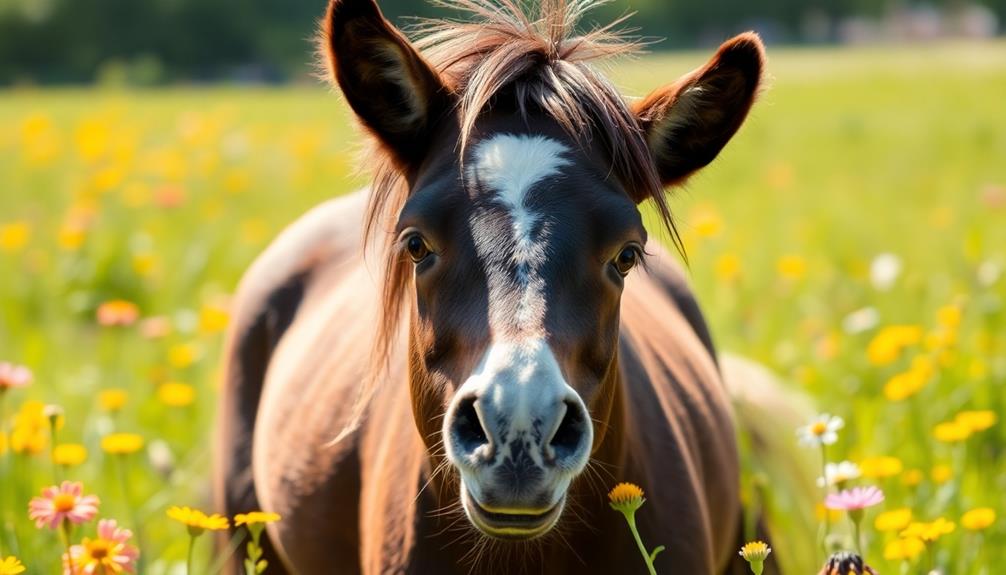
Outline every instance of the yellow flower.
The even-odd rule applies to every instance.
[[[64,467],[75,467],[84,463],[87,458],[87,450],[83,445],[77,444],[60,444],[55,447],[52,454],[53,462]]]
[[[901,478],[902,484],[908,487],[913,487],[917,486],[922,482],[924,475],[922,471],[918,469],[909,469],[904,472]]]
[[[193,344],[178,344],[171,347],[168,352],[168,360],[172,367],[179,369],[183,369],[192,365],[199,357],[199,351]]]
[[[740,277],[741,267],[741,263],[740,259],[737,255],[730,253],[720,255],[715,264],[715,272],[718,279],[724,282],[731,282],[736,280]]]
[[[144,444],[144,438],[138,434],[128,433],[113,433],[102,438],[101,443],[102,450],[109,454],[116,455],[125,455],[134,453],[142,449]]]
[[[717,236],[721,233],[723,226],[723,220],[713,206],[705,205],[696,207],[691,216],[693,228],[697,236],[701,238],[712,238]]]
[[[894,325],[883,328],[870,342],[867,349],[867,356],[871,364],[878,366],[888,365],[897,360],[904,349],[918,343],[922,338],[923,331],[920,326],[900,325]]]
[[[875,528],[879,531],[883,532],[892,531],[900,531],[906,528],[911,521],[912,517],[912,511],[908,508],[902,508],[880,513],[875,520]]]
[[[31,226],[26,222],[14,222],[7,224],[0,224],[0,249],[9,253],[13,253],[18,251],[24,247],[28,242],[31,234]]]
[[[920,368],[912,368],[907,371],[896,374],[886,383],[883,391],[886,398],[890,401],[900,401],[908,398],[916,394],[923,388],[930,378],[931,371]]]
[[[970,428],[954,421],[941,423],[934,427],[933,431],[933,435],[938,441],[946,443],[957,443],[965,440],[970,436],[971,432]]]
[[[618,484],[610,491],[608,495],[611,507],[623,513],[631,513],[638,509],[645,502],[643,490],[637,485],[630,483],[623,482]]]
[[[777,262],[777,272],[783,279],[794,281],[801,279],[805,276],[807,265],[805,260],[801,257],[797,255],[787,255],[780,258]]]
[[[891,561],[898,560],[912,560],[925,551],[925,545],[922,540],[916,537],[906,537],[899,539],[893,540],[886,545],[884,551],[884,558]]]
[[[195,399],[195,389],[190,385],[178,382],[169,382],[160,386],[157,391],[157,398],[164,404],[170,407],[186,407],[191,405]]]
[[[9,437],[10,448],[14,453],[32,455],[42,453],[48,445],[50,423],[48,418],[45,414],[45,405],[37,401],[28,401],[23,404],[14,418],[14,423]]]
[[[899,534],[904,538],[917,538],[925,542],[934,542],[944,535],[952,533],[956,529],[956,524],[941,517],[932,522],[913,522],[904,530]]]
[[[990,508],[976,508],[965,513],[960,520],[961,525],[965,528],[972,531],[978,531],[986,529],[996,522],[996,513],[994,509]]]
[[[0,575],[17,575],[26,571],[26,568],[16,557],[10,556],[6,558],[0,558]]]
[[[959,425],[967,428],[972,432],[984,431],[994,426],[997,421],[997,414],[990,410],[979,410],[975,411],[963,411],[957,414],[954,421]]]
[[[280,521],[281,517],[275,513],[258,511],[255,511],[244,514],[238,514],[234,517],[236,526],[246,525],[265,524]]]
[[[207,530],[213,531],[229,529],[230,524],[228,519],[218,514],[209,515],[199,510],[188,507],[171,506],[167,511],[168,517],[187,526],[189,533],[192,537],[197,537]]]
[[[212,334],[221,332],[225,330],[229,321],[229,314],[227,310],[221,307],[208,305],[203,307],[200,311],[199,324],[199,331],[205,334]]]
[[[939,464],[932,468],[930,475],[933,481],[937,484],[943,484],[949,481],[953,476],[953,470],[949,465]]]
[[[8,441],[6,433],[0,430],[0,456],[3,456],[7,452],[8,448]]]
[[[873,479],[879,479],[893,477],[901,473],[903,469],[903,465],[900,459],[890,456],[877,456],[863,459],[859,464],[863,477]]]
[[[953,304],[940,307],[937,312],[937,320],[940,326],[947,330],[956,330],[961,323],[962,311],[960,307]]]
[[[760,561],[764,561],[772,551],[770,547],[763,541],[755,541],[744,544],[739,553],[742,558],[749,562]]]
[[[111,413],[119,412],[125,405],[128,399],[128,393],[122,389],[113,388],[100,391],[98,396],[99,404],[102,410]]]

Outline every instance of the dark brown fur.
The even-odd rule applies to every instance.
[[[652,198],[669,219],[659,183],[679,182],[716,156],[745,118],[761,77],[761,44],[751,33],[727,43],[707,66],[632,108],[611,98],[608,85],[585,63],[595,56],[620,52],[609,31],[592,38],[534,36],[535,21],[520,22],[509,0],[501,1],[518,22],[505,21],[481,0],[460,2],[490,20],[481,24],[498,36],[462,58],[432,48],[429,59],[421,57],[368,0],[334,0],[324,24],[328,63],[353,108],[378,141],[385,159],[374,189],[321,205],[290,228],[258,259],[241,282],[228,346],[220,415],[216,493],[228,514],[266,508],[284,517],[269,529],[270,572],[325,573],[643,573],[642,563],[620,515],[608,508],[604,492],[617,481],[633,481],[647,489],[647,504],[639,515],[640,529],[648,543],[668,546],[656,563],[662,572],[721,574],[734,567],[740,516],[737,454],[728,399],[720,378],[712,342],[698,306],[673,256],[651,242],[646,269],[632,272],[614,301],[616,335],[607,348],[583,348],[578,331],[596,322],[569,313],[549,320],[550,344],[573,351],[559,359],[571,381],[585,363],[597,364],[597,386],[585,397],[595,429],[590,467],[569,487],[568,506],[558,526],[542,538],[524,542],[493,541],[475,531],[458,507],[458,479],[447,464],[440,443],[441,420],[453,383],[469,371],[488,338],[486,325],[459,311],[479,299],[479,276],[457,276],[473,288],[453,295],[447,315],[432,322],[418,316],[411,263],[385,238],[407,201],[431,202],[412,193],[428,179],[460,172],[464,144],[501,129],[540,132],[580,147],[583,182],[604,181],[604,190],[583,190],[583,200],[635,203]],[[478,62],[495,56],[501,66],[516,66],[529,58],[571,69],[552,78],[533,65],[520,74],[500,74],[486,86]],[[454,324],[456,355],[447,374],[428,369],[443,322]],[[449,27],[435,28],[429,44],[459,50],[463,35]],[[544,22],[559,22],[564,1],[546,1]],[[592,101],[567,100],[550,109],[556,90]],[[376,61],[352,50],[376,47],[387,51]],[[601,95],[563,84],[581,77]],[[631,229],[634,210],[613,226]],[[456,188],[453,202],[464,205],[463,187]],[[385,254],[382,261],[363,257],[367,251]],[[493,114],[481,114],[488,102],[496,102]],[[524,50],[503,58],[497,50]],[[568,222],[584,221],[572,211]]]

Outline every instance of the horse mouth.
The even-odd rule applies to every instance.
[[[556,523],[561,513],[564,502],[565,496],[549,509],[529,509],[495,508],[484,506],[464,487],[462,497],[464,506],[469,518],[476,527],[485,534],[498,539],[523,540],[533,539],[549,531]]]

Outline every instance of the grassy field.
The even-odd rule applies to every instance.
[[[996,574],[1006,563],[1004,424],[1006,405],[1006,277],[1006,44],[837,51],[833,50],[770,51],[772,82],[745,128],[715,164],[675,194],[673,205],[689,251],[692,277],[721,349],[755,358],[811,397],[819,411],[843,416],[845,425],[826,457],[859,463],[864,476],[850,483],[882,487],[887,501],[869,510],[863,523],[867,559],[882,573],[919,573],[932,564],[953,575]],[[315,203],[366,183],[351,173],[357,138],[339,98],[318,88],[263,89],[222,87],[129,92],[93,90],[20,90],[0,92],[0,360],[26,365],[35,373],[32,386],[0,393],[0,421],[9,435],[0,439],[0,557],[15,554],[35,573],[57,573],[61,546],[58,532],[36,529],[26,514],[28,500],[59,477],[78,480],[101,499],[101,514],[132,528],[143,553],[143,574],[182,573],[188,540],[185,529],[164,514],[171,504],[208,508],[209,435],[228,299],[245,267],[281,228]],[[637,96],[701,63],[702,54],[648,57],[617,69],[615,78]],[[894,558],[906,514],[878,514],[908,508],[914,521],[950,520],[956,526],[909,561]],[[800,533],[786,517],[777,518],[779,557],[805,569],[824,560],[814,534]],[[773,499],[773,459],[746,458],[745,492]],[[136,304],[140,319],[128,326],[104,327],[97,320],[99,305],[118,299]],[[140,434],[145,445],[131,454],[103,452],[102,439],[116,432]],[[830,517],[833,543],[851,545],[846,517]],[[54,444],[80,444],[88,450],[85,462],[64,447],[61,466],[50,462]],[[53,435],[41,405],[59,404],[66,416]],[[962,521],[965,512],[987,506],[1001,516],[983,530],[975,513]],[[212,562],[208,537],[197,542],[197,562]],[[810,466],[820,467],[820,449],[803,449]]]

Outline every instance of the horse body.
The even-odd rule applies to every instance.
[[[444,513],[446,487],[430,484],[431,462],[416,431],[401,348],[359,428],[334,445],[335,434],[350,422],[357,386],[370,368],[365,343],[374,337],[375,324],[366,320],[381,303],[376,275],[364,262],[360,240],[364,192],[321,205],[285,232],[253,266],[238,294],[236,325],[248,325],[269,317],[271,346],[247,346],[254,329],[231,340],[231,384],[248,384],[233,375],[236,367],[253,363],[246,349],[272,348],[257,410],[233,408],[228,421],[246,421],[243,442],[231,436],[228,443],[254,444],[254,494],[228,506],[245,509],[248,499],[285,517],[272,533],[285,560],[296,573],[365,572],[468,573],[476,557],[456,513]],[[530,561],[546,560],[547,570],[527,566],[528,572],[628,573],[638,566],[635,548],[620,515],[608,508],[600,481],[630,480],[649,487],[645,509],[639,514],[640,528],[648,542],[669,547],[657,562],[699,574],[719,570],[735,541],[740,514],[733,424],[704,321],[679,269],[660,245],[650,245],[651,258],[647,273],[634,276],[623,295],[619,363],[621,381],[608,441],[595,452],[597,477],[578,483],[575,514],[564,534],[530,550]],[[232,477],[247,470],[230,468],[228,493],[241,493]],[[224,389],[226,398],[244,398],[244,388]]]
[[[579,15],[585,3],[546,2],[543,33],[508,0],[498,12],[484,0],[457,0],[489,20],[488,27],[443,29],[441,53],[429,65],[381,15],[373,0],[332,0],[325,22],[324,44],[346,99],[381,144],[386,167],[379,168],[373,189],[320,205],[283,233],[249,270],[238,292],[227,352],[218,434],[217,493],[228,514],[266,508],[284,517],[270,528],[266,551],[272,567],[296,573],[607,573],[644,571],[623,517],[609,508],[604,493],[617,481],[632,481],[647,490],[647,503],[638,515],[640,531],[649,545],[665,544],[657,569],[716,575],[735,568],[740,524],[739,473],[731,412],[708,330],[681,270],[663,248],[647,239],[636,204],[651,199],[668,219],[661,187],[682,181],[714,158],[744,120],[761,78],[761,43],[751,34],[727,43],[708,65],[630,108],[603,79],[572,61],[613,50],[608,36],[550,37]],[[390,244],[381,246],[375,229],[388,232]],[[473,68],[449,72],[467,57]],[[384,251],[384,262],[363,256]]]

